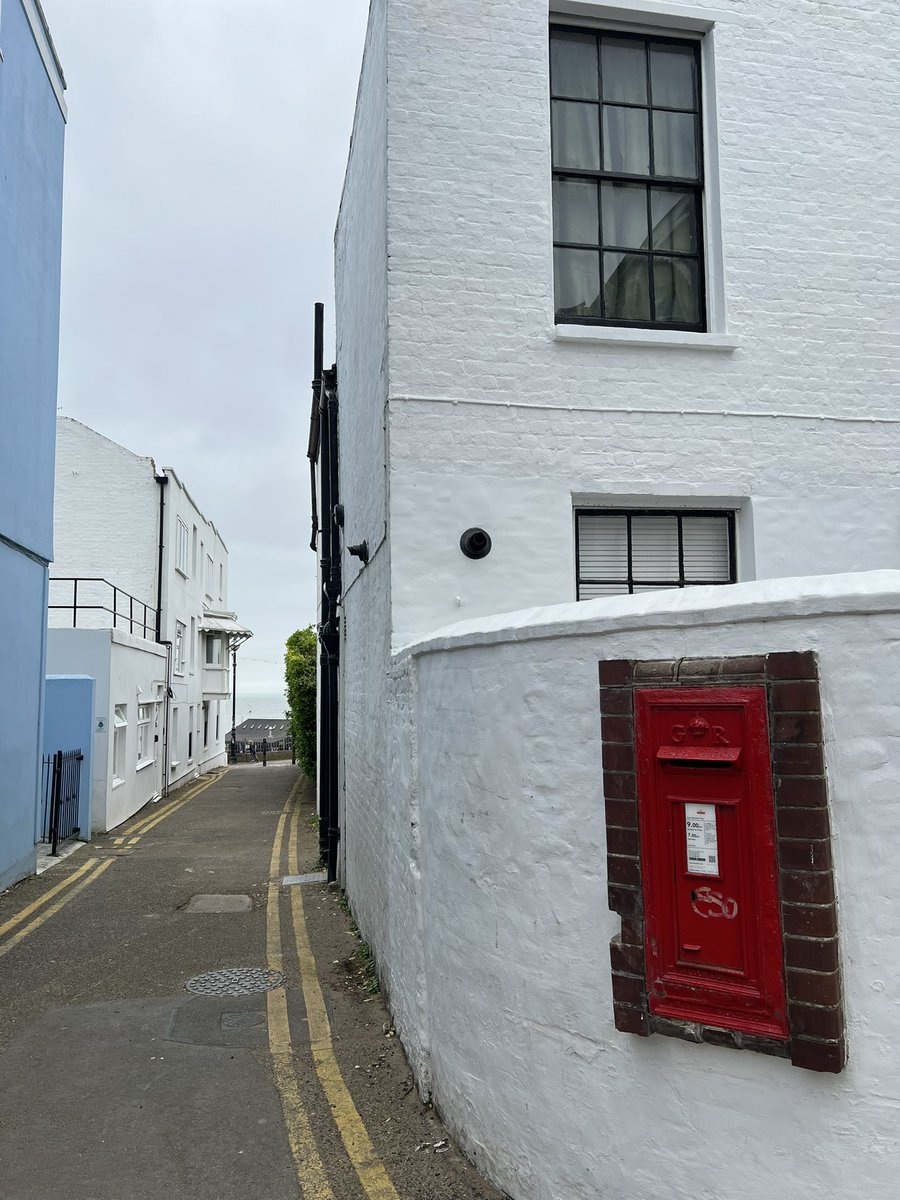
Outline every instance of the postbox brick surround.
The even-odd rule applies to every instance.
[[[620,934],[611,941],[612,989],[616,1029],[641,1036],[659,1033],[691,1041],[754,1050],[789,1058],[793,1065],[817,1071],[840,1073],[847,1061],[830,825],[824,762],[817,661],[812,650],[740,657],[667,659],[654,661],[610,660],[599,663],[609,907],[621,917]],[[789,1034],[785,1041],[650,1014],[647,995],[634,724],[634,688],[724,687],[740,685],[765,686],[767,698],[779,874],[779,890]]]

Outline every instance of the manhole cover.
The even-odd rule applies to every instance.
[[[252,967],[236,967],[207,972],[192,978],[185,985],[187,990],[196,994],[210,996],[241,996],[271,990],[283,985],[283,977],[278,971]]]
[[[227,1012],[222,1014],[220,1023],[223,1030],[256,1028],[265,1024],[265,1013],[256,1011],[246,1012]]]

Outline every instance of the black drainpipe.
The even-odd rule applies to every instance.
[[[339,757],[339,606],[341,591],[341,557],[340,530],[333,517],[339,501],[338,458],[338,407],[336,369],[323,370],[323,305],[317,303],[315,311],[313,398],[308,453],[311,465],[313,508],[312,548],[316,549],[321,535],[321,557],[320,562],[322,593],[321,617],[318,631],[320,644],[318,793],[319,799],[319,851],[326,863],[328,883],[337,877],[338,844],[340,839],[338,796]],[[323,520],[320,530],[316,501],[317,489]],[[315,473],[317,461],[319,466],[318,490]]]

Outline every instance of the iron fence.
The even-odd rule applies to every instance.
[[[44,757],[42,763],[42,840],[51,844],[51,854],[57,856],[60,844],[79,834],[78,816],[80,793],[82,753],[81,748],[69,751],[58,751],[52,755]]]

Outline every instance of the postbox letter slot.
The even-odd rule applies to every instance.
[[[737,765],[741,757],[741,747],[698,747],[686,745],[663,745],[657,749],[656,759],[694,768],[728,768]]]

